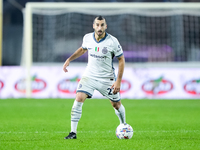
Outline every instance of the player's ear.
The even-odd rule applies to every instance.
[[[95,24],[93,22],[93,29],[95,29]]]

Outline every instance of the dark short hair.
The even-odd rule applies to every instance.
[[[100,15],[101,16],[96,17],[97,20],[104,20],[105,18]]]
[[[94,24],[95,22],[95,20],[105,20],[106,23],[106,21],[104,17],[100,15],[101,16],[96,17],[93,22]]]

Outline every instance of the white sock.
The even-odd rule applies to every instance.
[[[75,99],[71,112],[71,132],[77,133],[77,129],[78,121],[80,120],[82,113],[82,107],[83,103],[81,102],[77,102]]]
[[[121,104],[120,108],[118,110],[114,108],[115,110],[115,112],[118,117],[120,121],[120,124],[125,123],[126,119],[125,121],[125,109],[123,105]]]

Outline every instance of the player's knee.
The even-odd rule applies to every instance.
[[[76,95],[76,99],[74,99],[78,102],[84,102],[87,97],[88,96],[84,93],[77,93]]]
[[[78,102],[84,102],[84,99],[82,97],[78,96],[77,96],[75,100]]]
[[[112,106],[116,109],[118,110],[119,109],[121,105],[121,101],[117,102],[112,102]]]

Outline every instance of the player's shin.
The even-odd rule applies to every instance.
[[[82,102],[78,102],[75,100],[72,108],[71,115],[71,132],[72,132],[76,133],[77,131],[77,127],[79,119],[80,120],[82,113],[82,107],[83,103]]]
[[[120,125],[121,124],[126,122],[125,117],[125,109],[123,105],[121,104],[120,108],[118,110],[114,108],[115,110],[115,112],[118,117],[120,121]]]

